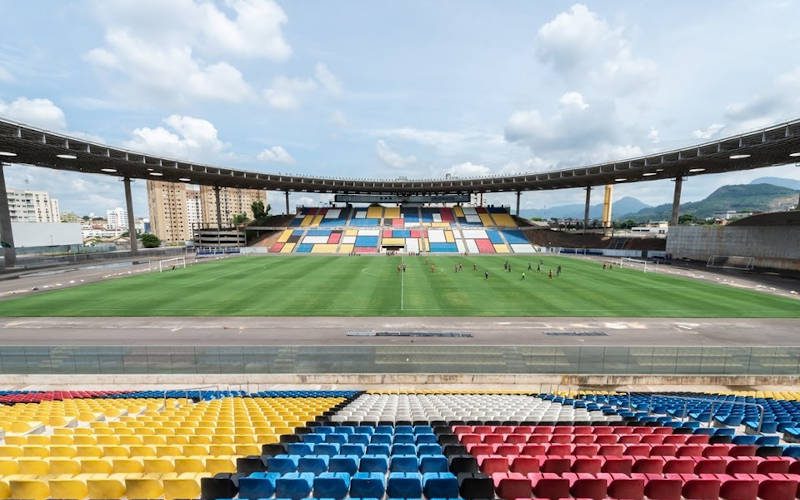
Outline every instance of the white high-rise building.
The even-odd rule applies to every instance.
[[[127,210],[120,207],[106,211],[106,228],[112,230],[128,230],[128,217]]]
[[[17,190],[11,189],[7,191],[11,221],[14,222],[27,222],[40,223],[47,222],[56,223],[60,222],[60,212],[58,200],[50,197],[48,193],[43,191]]]
[[[202,204],[199,189],[195,186],[187,186],[187,222],[191,230],[198,228],[203,221]]]

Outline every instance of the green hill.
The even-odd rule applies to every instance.
[[[760,212],[779,211],[791,209],[797,202],[798,191],[790,188],[777,186],[770,184],[750,184],[746,185],[728,185],[719,188],[704,199],[696,202],[683,203],[680,210],[680,214],[690,214],[700,218],[712,217],[717,213],[733,210],[743,212]],[[668,220],[671,215],[672,204],[665,204],[646,208],[637,212],[624,215],[615,218],[619,219],[650,220]]]

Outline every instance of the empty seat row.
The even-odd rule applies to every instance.
[[[316,473],[329,472],[345,472],[354,473],[358,471],[363,472],[443,472],[448,470],[448,464],[446,458],[442,454],[419,455],[395,455],[390,457],[383,455],[366,455],[362,456],[350,455],[341,455],[329,456],[323,455],[305,456],[279,455],[266,458],[266,465],[267,471],[280,473],[297,472],[312,472]]]
[[[687,444],[683,445],[665,444],[658,445],[642,444],[611,444],[605,445],[587,444],[487,444],[478,443],[465,445],[466,450],[473,455],[487,454],[506,455],[541,455],[556,456],[565,455],[588,456],[659,456],[694,457],[729,456],[733,457],[744,456],[756,456],[760,453],[764,456],[781,455],[779,447],[769,446],[714,444]]]

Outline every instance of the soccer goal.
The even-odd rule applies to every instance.
[[[624,257],[620,259],[620,267],[636,269],[640,270],[644,272],[648,272],[648,262],[647,260],[631,258]]]
[[[158,271],[162,272],[166,270],[171,270],[179,267],[186,268],[186,257],[176,257],[160,260],[158,262]]]
[[[714,255],[708,258],[707,265],[708,268],[714,268],[733,269],[749,271],[754,268],[754,257],[736,256],[730,256]]]

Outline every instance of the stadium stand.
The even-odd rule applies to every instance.
[[[800,446],[789,445],[800,413],[799,393],[708,394],[586,393],[531,394],[470,392],[368,393],[353,391],[227,391],[175,390],[167,391],[1,391],[0,498],[200,498],[204,499],[307,498],[516,498],[795,499],[800,482]],[[749,422],[762,419],[760,430]]]
[[[402,251],[406,253],[429,252],[439,254],[493,254],[498,253],[531,254],[537,250],[504,207],[421,207],[385,207],[374,205],[367,208],[301,208],[288,229],[281,232],[276,242],[269,247],[269,253],[319,254],[379,253],[383,250]],[[315,227],[330,228],[323,231]]]

